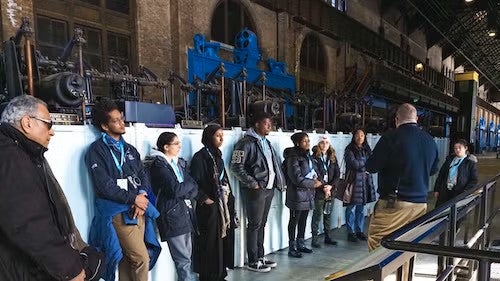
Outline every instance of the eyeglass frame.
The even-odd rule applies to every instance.
[[[42,122],[47,126],[48,130],[51,130],[53,125],[54,125],[53,121],[49,119],[39,118],[41,117],[35,116],[29,116],[29,117]]]

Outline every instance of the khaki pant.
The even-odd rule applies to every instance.
[[[404,225],[425,214],[427,207],[427,203],[415,203],[403,201],[396,201],[393,208],[386,208],[387,204],[387,200],[380,199],[376,204],[374,212],[371,216],[368,233],[368,247],[370,252],[380,246],[381,239],[394,231],[400,228]],[[410,280],[409,263],[407,262],[402,265],[402,280]]]
[[[371,216],[368,233],[368,244],[369,252],[380,246],[380,240],[387,235],[400,228],[404,225],[425,214],[427,207],[427,203],[415,203],[403,201],[396,201],[394,208],[386,208],[387,202],[386,200],[380,199],[376,204],[374,212]]]
[[[150,261],[148,252],[144,242],[145,224],[144,216],[138,216],[138,225],[126,225],[123,220],[122,213],[114,216],[112,222],[118,237],[123,254],[123,257],[119,265],[119,281],[147,281]]]

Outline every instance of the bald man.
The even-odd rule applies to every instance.
[[[432,137],[426,132],[421,130],[417,125],[417,110],[412,104],[402,104],[398,109],[395,117],[396,129],[384,134],[374,148],[373,153],[366,162],[366,170],[371,173],[378,173],[378,191],[380,198],[375,207],[374,214],[370,221],[368,236],[368,245],[370,252],[378,247],[382,238],[409,222],[425,214],[427,207],[427,196],[429,189],[429,177],[438,171],[438,151],[437,146]]]

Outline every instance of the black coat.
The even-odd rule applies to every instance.
[[[314,180],[304,177],[310,172],[309,161],[310,157],[313,168],[319,176],[318,168],[309,153],[309,152],[296,147],[285,148],[284,155],[284,161],[286,172],[287,186],[288,188],[286,194],[286,206],[292,210],[310,210],[314,209],[314,201],[315,195]]]
[[[478,182],[477,159],[474,155],[468,155],[462,162],[458,167],[457,176],[457,183],[452,190],[448,190],[447,185],[449,173],[449,167],[455,156],[450,154],[442,165],[435,183],[434,190],[435,192],[439,192],[439,194],[436,205],[438,206],[453,198],[466,190],[474,187]]]
[[[360,148],[354,145],[348,145],[345,150],[346,176],[347,178],[348,173],[352,173],[356,176],[351,176],[348,178],[354,178],[354,182],[352,196],[350,204],[357,205],[363,205],[370,202],[374,202],[376,199],[376,194],[374,186],[373,181],[372,175],[366,172],[365,164],[370,153],[370,149],[368,147]]]
[[[178,159],[178,165],[183,176],[183,183],[179,183],[173,169],[163,156],[159,156],[148,157],[145,161],[153,161],[149,164],[150,170],[151,182],[153,191],[157,199],[156,206],[161,215],[157,220],[157,224],[160,235],[162,241],[166,241],[167,238],[189,233],[193,231],[194,212],[193,209],[188,207],[184,200],[187,199],[194,199],[197,194],[197,184],[188,172],[186,162],[181,158]]]
[[[31,281],[44,280],[68,280],[78,275],[83,267],[79,252],[71,247],[70,243],[65,238],[66,228],[63,224],[68,218],[69,214],[62,212],[62,204],[46,171],[50,169],[43,155],[47,149],[26,138],[23,134],[13,127],[7,124],[0,124],[0,183],[0,196],[3,200],[0,206],[0,280],[27,280]]]
[[[339,179],[340,175],[340,169],[338,163],[338,161],[334,161],[328,160],[327,163],[324,163],[323,160],[319,157],[314,156],[313,158],[318,169],[319,178],[323,183],[325,185],[330,185],[333,187],[332,192],[338,184]],[[325,196],[324,192],[322,188],[317,188],[315,194],[315,200],[324,200]],[[324,182],[323,180],[325,173],[328,173],[328,181]],[[326,165],[326,170],[324,169]]]
[[[198,184],[197,206],[196,211],[198,226],[198,235],[195,236],[194,267],[194,271],[211,280],[221,280],[227,275],[226,268],[234,268],[234,230],[235,224],[233,223],[228,231],[225,238],[221,238],[221,219],[219,211],[218,198],[217,192],[220,181],[219,175],[221,175],[224,166],[219,149],[212,149],[212,155],[216,161],[217,165],[217,175],[214,169],[214,162],[206,148],[202,148],[201,150],[195,153],[191,161],[190,171],[192,176]],[[231,190],[228,200],[228,206],[232,223],[235,219],[234,197]],[[227,186],[229,182],[225,171],[222,183]],[[204,201],[209,198],[215,202],[209,205],[205,204]]]

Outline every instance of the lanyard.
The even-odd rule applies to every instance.
[[[313,168],[311,157],[312,156],[308,155],[308,162],[310,171],[311,173],[314,169]]]
[[[212,160],[214,165],[214,169],[216,173],[218,173],[218,169],[217,164],[214,157],[207,147],[205,147],[205,148]],[[219,178],[221,184],[224,177],[225,173],[224,165],[222,168],[222,172],[220,173]]]
[[[109,146],[109,144],[106,139],[104,135],[103,137],[103,141],[108,147],[113,158],[115,165],[119,171],[122,178],[123,176],[123,165],[125,161],[125,157],[124,146],[122,142],[119,143],[120,153],[120,160],[119,162],[113,151]]]
[[[183,183],[184,179],[183,175],[179,168],[178,163],[175,162],[173,158],[170,163],[174,171],[174,173],[175,173],[179,183]]]
[[[452,179],[458,172],[458,167],[465,158],[465,157],[461,159],[460,159],[454,164],[451,164],[449,167],[449,179]],[[451,162],[453,163],[453,161]]]
[[[325,162],[323,158],[323,155],[321,155],[321,161],[326,172],[327,170],[328,172],[328,167],[330,164],[330,159],[329,159]],[[325,155],[324,157],[326,158],[327,156]]]

